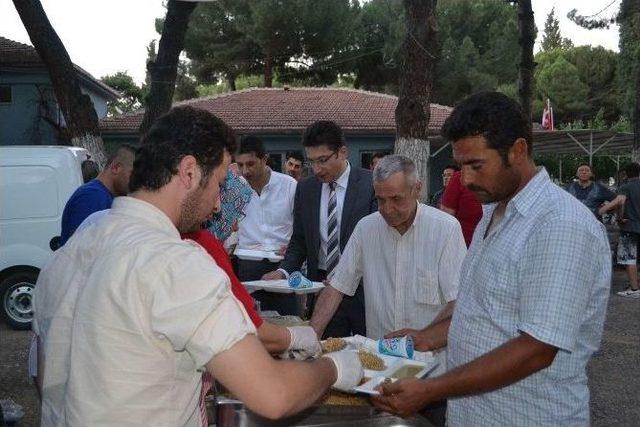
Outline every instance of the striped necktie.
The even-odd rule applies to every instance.
[[[329,191],[329,198],[327,214],[328,222],[327,247],[326,270],[328,279],[330,277],[333,270],[338,263],[340,256],[339,234],[337,214],[336,181],[329,184],[330,193]]]

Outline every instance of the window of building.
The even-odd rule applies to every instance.
[[[268,166],[270,166],[272,170],[276,171],[277,172],[282,172],[283,168],[283,161],[284,153],[278,152],[270,152],[269,154],[268,152],[269,158]]]
[[[12,90],[11,86],[7,85],[0,85],[0,103],[11,103],[12,101]]]
[[[385,155],[387,155],[391,153],[387,151],[362,151],[360,152],[361,158],[361,167],[365,169],[370,169],[371,164],[373,156],[378,153]]]

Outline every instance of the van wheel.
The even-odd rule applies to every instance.
[[[38,275],[35,271],[18,271],[5,276],[0,283],[0,296],[2,304],[1,311],[2,316],[12,329],[25,330],[30,329],[33,316],[33,293]]]

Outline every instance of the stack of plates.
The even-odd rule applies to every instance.
[[[324,285],[320,282],[312,282],[312,286],[307,288],[293,288],[289,285],[287,280],[259,280],[253,281],[242,282],[249,292],[253,292],[257,290],[262,290],[275,293],[286,293],[305,294],[316,293],[323,289]]]
[[[275,253],[274,251],[269,251],[253,249],[236,249],[234,253],[237,257],[244,260],[259,261],[266,259],[272,262],[277,262],[281,261],[284,257]]]

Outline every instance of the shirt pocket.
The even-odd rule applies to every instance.
[[[416,266],[416,273],[417,283],[414,290],[415,299],[417,303],[432,305],[441,305],[445,303],[444,298],[440,289],[437,270],[433,268],[429,268],[429,266]]]

